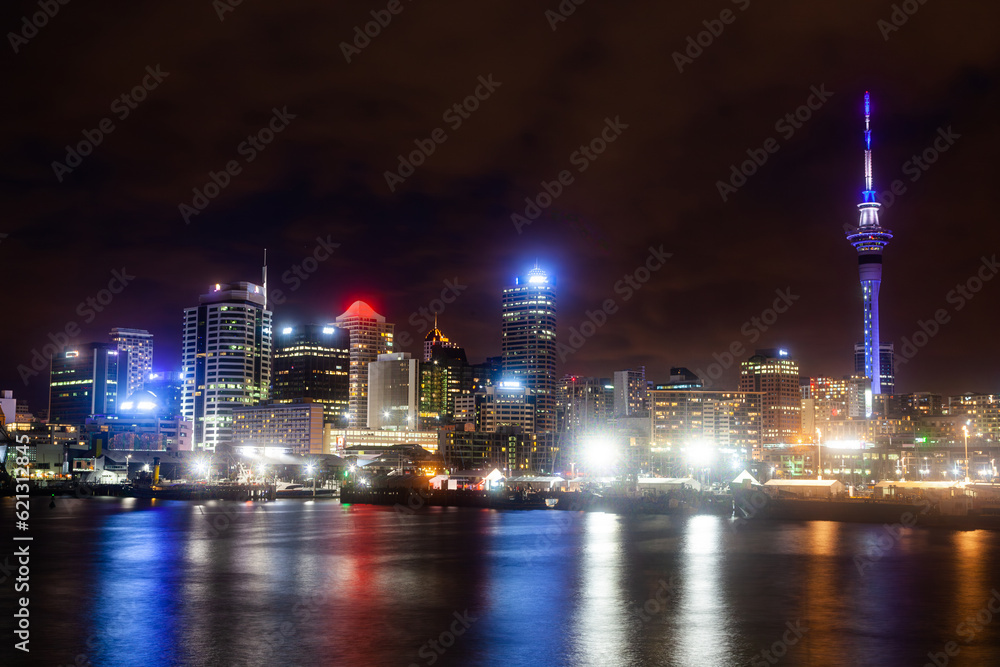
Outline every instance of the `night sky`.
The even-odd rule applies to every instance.
[[[6,303],[0,383],[37,409],[45,407],[47,370],[23,383],[17,369],[70,322],[81,326],[77,341],[104,340],[112,326],[144,328],[155,333],[155,367],[178,369],[182,312],[215,282],[259,281],[263,249],[268,248],[270,288],[283,290],[284,303],[275,307],[276,326],[329,321],[361,297],[416,341],[407,349],[417,355],[424,330],[412,325],[451,282],[466,286],[440,316],[441,329],[476,361],[499,353],[500,290],[536,263],[558,277],[560,341],[609,297],[618,309],[558,371],[593,376],[644,363],[650,380],[665,380],[672,365],[703,369],[735,342],[747,348],[787,346],[806,374],[840,376],[853,370],[853,344],[861,337],[861,301],[855,252],[844,238],[844,226],[857,224],[863,165],[862,94],[872,91],[876,190],[883,192],[898,178],[907,191],[882,207],[881,222],[896,234],[886,251],[881,298],[883,339],[898,344],[942,308],[949,319],[898,373],[899,391],[1000,392],[997,380],[1000,280],[989,282],[968,302],[947,295],[1000,250],[995,158],[1000,152],[997,28],[1000,6],[975,0],[907,2],[914,15],[895,14],[891,2],[812,3],[752,0],[673,3],[585,2],[557,22],[558,2],[409,2],[387,2],[217,1],[85,3],[64,4],[37,32],[23,27],[22,17],[40,11],[36,2],[4,3],[2,23],[6,36],[1,260],[5,271]],[[537,218],[517,231],[511,218],[565,169],[573,180]],[[391,191],[385,174],[437,130],[444,142]],[[627,301],[615,285],[661,247],[672,256]],[[798,298],[755,343],[741,328],[772,305],[779,289]],[[187,223],[179,209],[232,161],[237,174]],[[718,187],[749,152],[768,158],[725,202]],[[77,306],[96,296],[122,268],[135,278],[99,314]],[[340,245],[303,280],[290,273],[316,250],[318,240]],[[950,144],[925,171],[907,163],[950,129]],[[360,50],[351,43],[374,11],[392,20]],[[615,123],[614,139],[593,161],[573,154]],[[66,147],[85,141],[85,131],[101,142],[69,172]],[[827,91],[801,124],[781,121],[809,100],[813,90]],[[259,150],[246,141],[271,122],[284,128]],[[481,96],[465,119],[452,109],[478,89]],[[145,81],[141,103],[120,100]],[[735,364],[715,386],[736,386]]]

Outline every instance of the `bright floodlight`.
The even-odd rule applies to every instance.
[[[313,475],[315,471],[315,465],[312,464],[308,464],[305,469],[307,475]]]
[[[713,452],[709,444],[702,442],[696,442],[688,445],[685,449],[685,453],[688,464],[696,467],[709,466],[713,459]]]
[[[606,470],[614,464],[617,456],[613,441],[602,437],[592,437],[584,440],[581,453],[586,466],[592,471],[601,471]]]

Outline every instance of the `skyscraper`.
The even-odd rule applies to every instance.
[[[648,415],[647,403],[648,399],[647,385],[644,365],[634,369],[614,372],[614,413],[616,417],[640,417]]]
[[[49,421],[55,423],[83,425],[89,415],[115,414],[120,397],[119,382],[119,367],[120,355],[114,345],[102,343],[91,343],[76,348],[66,349],[52,357],[51,366],[49,412]]]
[[[796,442],[800,436],[801,420],[801,395],[798,363],[789,358],[787,351],[776,349],[759,350],[746,361],[742,362],[739,388],[740,392],[762,392],[761,409],[762,444],[786,444]]]
[[[144,387],[144,383],[152,369],[153,345],[153,335],[146,330],[125,328],[113,328],[109,334],[111,343],[115,344],[119,353],[120,372],[124,386],[119,390],[123,399]]]
[[[502,338],[501,345],[503,374],[505,381],[517,381],[534,394],[536,414],[534,426],[535,432],[554,432],[556,425],[556,295],[554,282],[537,265],[523,278],[516,278],[514,286],[504,288],[502,295]]]
[[[883,249],[892,238],[891,232],[879,224],[878,212],[881,205],[877,202],[873,182],[871,152],[870,109],[870,97],[867,91],[864,98],[865,126],[865,149],[864,154],[865,188],[862,193],[862,202],[858,204],[860,215],[859,225],[847,233],[847,238],[857,251],[863,300],[863,318],[865,373],[872,381],[872,395],[883,394],[882,382],[884,374],[881,367],[881,349],[879,325],[878,300],[881,278]]]
[[[290,403],[307,398],[322,404],[324,412],[324,422],[346,427],[349,410],[350,331],[330,325],[307,324],[293,327],[284,327],[276,334],[271,399],[280,403]]]
[[[349,407],[349,427],[354,428],[365,428],[368,423],[367,415],[368,399],[368,364],[377,359],[378,355],[394,352],[394,325],[386,322],[385,317],[377,313],[364,301],[356,301],[342,314],[336,318],[336,326],[346,329],[350,332]]]
[[[193,423],[194,448],[214,450],[218,445],[232,443],[232,408],[239,405],[254,405],[267,399],[271,380],[272,312],[266,309],[265,288],[248,282],[235,282],[228,284],[216,284],[210,293],[199,296],[199,306],[185,309],[183,338],[182,367],[183,381],[182,414],[185,420]]]
[[[894,342],[879,342],[879,359],[881,394],[895,394],[894,359]],[[855,346],[855,374],[867,377],[866,360],[865,345],[858,342]]]
[[[419,367],[419,360],[411,358],[410,353],[390,353],[378,355],[377,359],[368,364],[368,398],[367,425],[369,429],[419,430],[419,410],[418,399],[420,378]]]
[[[437,326],[437,316],[435,315],[434,327],[426,334],[423,346],[423,362],[431,361],[431,359],[434,347],[449,348],[456,348],[459,346],[452,342],[446,337],[442,333]]]

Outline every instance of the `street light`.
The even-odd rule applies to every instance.
[[[965,445],[965,463],[966,473],[965,482],[968,483],[970,482],[969,473],[969,464],[970,464],[968,452],[968,429],[967,425],[963,425],[962,430],[963,430]]]
[[[817,442],[818,463],[817,470],[817,479],[822,479],[822,461],[821,438],[821,431],[819,427],[816,428]]]
[[[125,476],[126,482],[128,481],[129,463],[129,461],[132,455],[127,453],[126,458],[126,465]]]
[[[316,465],[311,463],[306,466],[305,470],[308,475],[312,476],[312,494],[314,498],[316,494],[316,477],[315,473],[316,469]]]

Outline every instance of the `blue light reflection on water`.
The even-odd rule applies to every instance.
[[[960,623],[980,611],[999,584],[1000,533],[906,529],[863,574],[855,561],[877,543],[884,527],[820,522],[747,524],[737,529],[725,518],[622,517],[604,514],[429,508],[403,515],[390,507],[342,506],[334,502],[196,503],[96,499],[62,500],[54,511],[32,503],[34,531],[32,614],[37,649],[24,664],[71,664],[82,653],[95,665],[430,665],[430,642],[445,638],[451,646],[435,656],[434,665],[625,665],[748,664],[782,637],[788,623],[800,620],[810,631],[786,652],[785,664],[921,664],[948,641],[960,641],[961,655],[952,664],[989,664],[1000,651],[1000,619],[985,626],[967,643],[956,633]],[[447,634],[465,610],[476,621],[456,638]],[[653,600],[660,584],[673,578],[677,585],[662,604]],[[0,602],[7,604],[12,592],[0,590]]]

